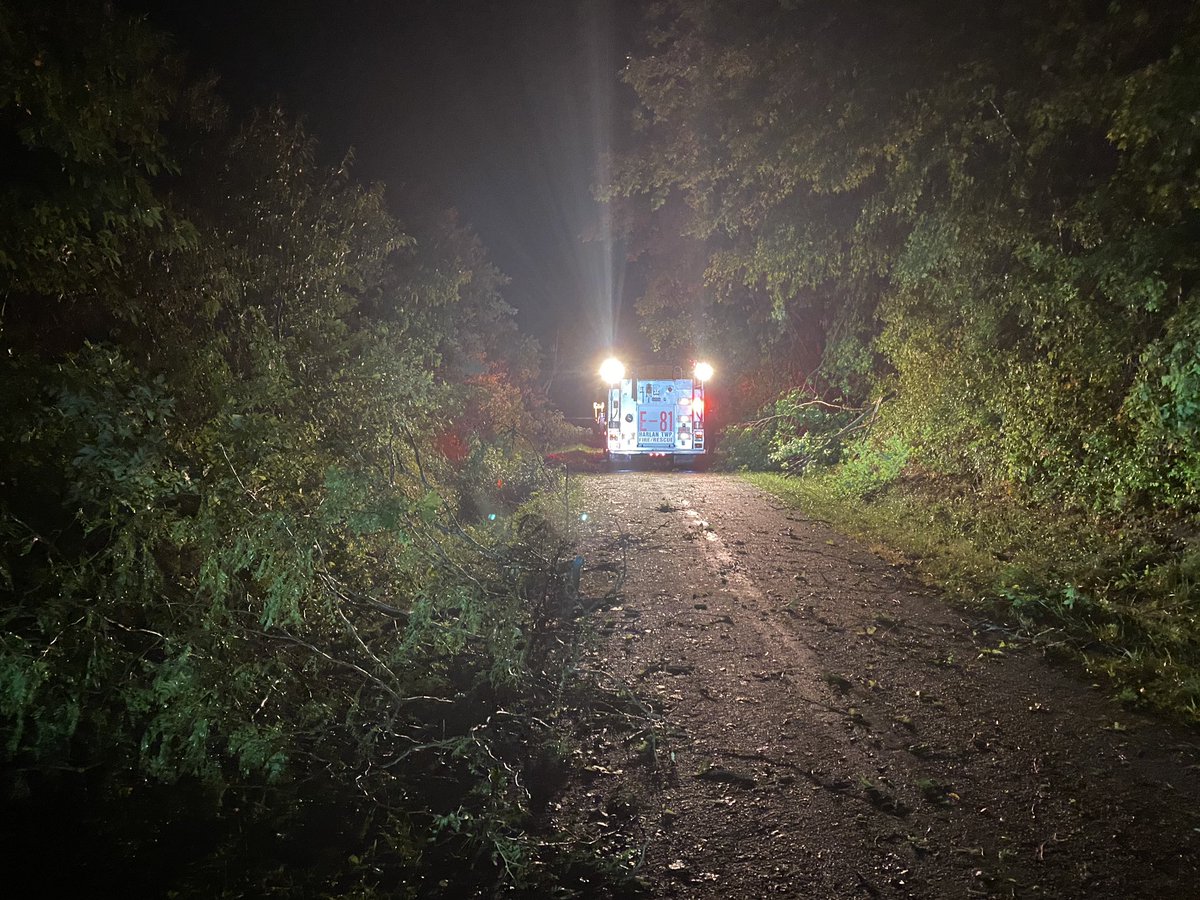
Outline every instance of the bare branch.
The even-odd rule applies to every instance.
[[[815,398],[796,405],[797,409],[811,408],[817,406],[841,412],[860,412],[869,411],[870,407],[852,407],[833,403]],[[792,414],[775,414],[749,422],[737,423],[738,427],[751,428],[760,427],[770,422],[782,419],[792,419]]]

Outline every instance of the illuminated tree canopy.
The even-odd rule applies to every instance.
[[[1200,24],[1192,4],[895,4],[709,1],[659,4],[646,46],[624,72],[639,99],[637,149],[620,161],[614,191],[650,259],[663,261],[640,304],[647,333],[665,338],[682,315],[749,369],[768,358],[771,372],[791,365],[797,384],[814,369],[825,390],[854,402],[884,394],[883,429],[905,442],[926,466],[1098,507],[1194,509],[1200,467],[1197,257],[1200,137],[1193,110],[1200,91]]]

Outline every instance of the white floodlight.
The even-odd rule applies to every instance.
[[[712,378],[714,373],[713,367],[708,362],[696,362],[694,369],[694,377],[699,381],[704,382]]]
[[[625,372],[625,367],[619,360],[614,357],[610,357],[601,364],[599,371],[600,376],[609,384],[615,384],[623,379]]]

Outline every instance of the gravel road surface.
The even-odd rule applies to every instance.
[[[634,714],[593,735],[585,778],[571,786],[552,815],[603,830],[610,845],[632,853],[653,896],[711,898],[997,897],[1200,898],[1200,734],[1131,713],[1069,663],[1051,664],[1038,650],[921,584],[899,568],[733,476],[678,472],[622,472],[583,477],[588,520],[580,525],[586,560],[580,598],[597,636],[584,664],[616,694],[629,697]]]

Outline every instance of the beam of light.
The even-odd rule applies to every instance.
[[[584,13],[590,77],[591,135],[596,182],[591,186],[594,193],[605,193],[611,186],[612,177],[611,164],[614,122],[614,91],[617,75],[613,68],[614,20],[616,13],[612,0],[594,0],[586,5]],[[614,253],[616,246],[611,205],[604,203],[599,206],[599,258],[593,271],[599,276],[593,289],[597,298],[601,339],[611,345],[617,338],[624,271],[623,252]]]
[[[638,0],[576,0],[572,2],[495,4],[500,30],[488,46],[505,52],[487,58],[479,67],[500,66],[495,86],[464,98],[464,114],[477,130],[471,136],[482,148],[494,143],[497,152],[482,152],[476,168],[463,174],[464,211],[513,270],[509,296],[519,311],[521,325],[539,337],[547,359],[546,386],[564,408],[586,409],[596,382],[589,362],[607,347],[628,345],[617,337],[634,324],[623,320],[622,295],[625,289],[626,253],[614,212],[596,199],[609,189],[614,177],[610,160],[624,116],[617,113],[624,46]]]
[[[556,260],[543,262],[542,267],[555,272],[543,282],[547,295],[539,305],[555,312],[565,360],[583,360],[601,348],[619,345],[626,264],[625,250],[609,204],[596,200],[611,188],[617,93],[622,62],[616,37],[621,23],[633,13],[622,0],[584,0],[580,3],[535,5],[534,22],[544,26],[549,20],[552,33],[562,35],[562,45],[535,59],[526,58],[523,72],[537,128],[536,139],[529,145],[529,157],[538,174],[532,180],[538,204],[554,227],[556,246],[550,249]],[[585,374],[576,361],[574,372]]]
[[[694,369],[694,377],[701,382],[705,382],[709,380],[713,377],[714,371],[712,365],[706,362],[696,362]]]

